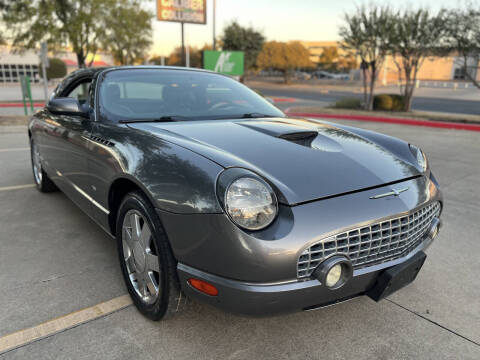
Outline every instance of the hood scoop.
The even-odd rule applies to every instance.
[[[303,131],[301,132],[296,132],[283,134],[278,136],[280,138],[303,146],[310,147],[311,149],[313,141],[317,138],[318,134],[319,136],[318,132],[314,131]]]
[[[301,123],[297,124],[281,121],[274,121],[260,121],[238,122],[237,124],[273,137],[279,139],[285,140],[298,145],[314,150],[318,150],[326,152],[338,152],[342,151],[342,147],[337,140],[332,138],[327,131],[332,131],[319,124],[313,127],[311,123],[307,124]]]

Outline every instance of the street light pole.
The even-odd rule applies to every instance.
[[[182,66],[186,66],[185,48],[184,39],[184,23],[182,20],[181,25],[181,29],[182,53]]]

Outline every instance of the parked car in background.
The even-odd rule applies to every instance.
[[[99,69],[83,69],[70,74],[57,88],[46,107],[31,118],[28,126],[34,179],[39,192],[60,189],[111,236],[116,239],[121,270],[127,289],[139,311],[156,321],[180,310],[186,295],[226,310],[255,315],[314,309],[365,294],[378,301],[413,281],[425,261],[425,250],[438,234],[443,203],[441,192],[424,153],[414,145],[386,135],[324,121],[290,118],[255,92],[226,76],[201,70],[165,67],[114,67]]]
[[[321,70],[317,70],[312,73],[312,77],[319,79],[331,79],[344,80],[348,80],[350,79],[350,75],[346,73],[332,73],[325,71]]]
[[[311,79],[312,76],[309,73],[301,71],[295,71],[294,73],[294,77],[299,80],[307,80]]]

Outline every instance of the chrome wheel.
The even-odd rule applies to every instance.
[[[131,209],[125,215],[122,226],[122,242],[124,259],[129,279],[131,284],[142,301],[148,304],[154,303],[157,299],[159,295],[159,284],[160,274],[158,258],[155,243],[149,226],[144,216],[137,210]]]
[[[41,165],[40,156],[37,146],[32,141],[32,163],[34,176],[36,183],[40,185],[42,182],[42,169]]]

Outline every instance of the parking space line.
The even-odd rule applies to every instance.
[[[15,190],[29,188],[37,186],[34,184],[26,184],[24,185],[10,186],[0,187],[0,192],[3,191]]]
[[[0,149],[0,152],[8,152],[19,151],[23,151],[30,150],[30,148],[28,147],[24,147],[20,148],[12,148]]]
[[[0,355],[15,349],[56,334],[107,315],[125,308],[133,304],[129,295],[124,295],[105,302],[50,320],[36,326],[18,331],[0,338]]]

